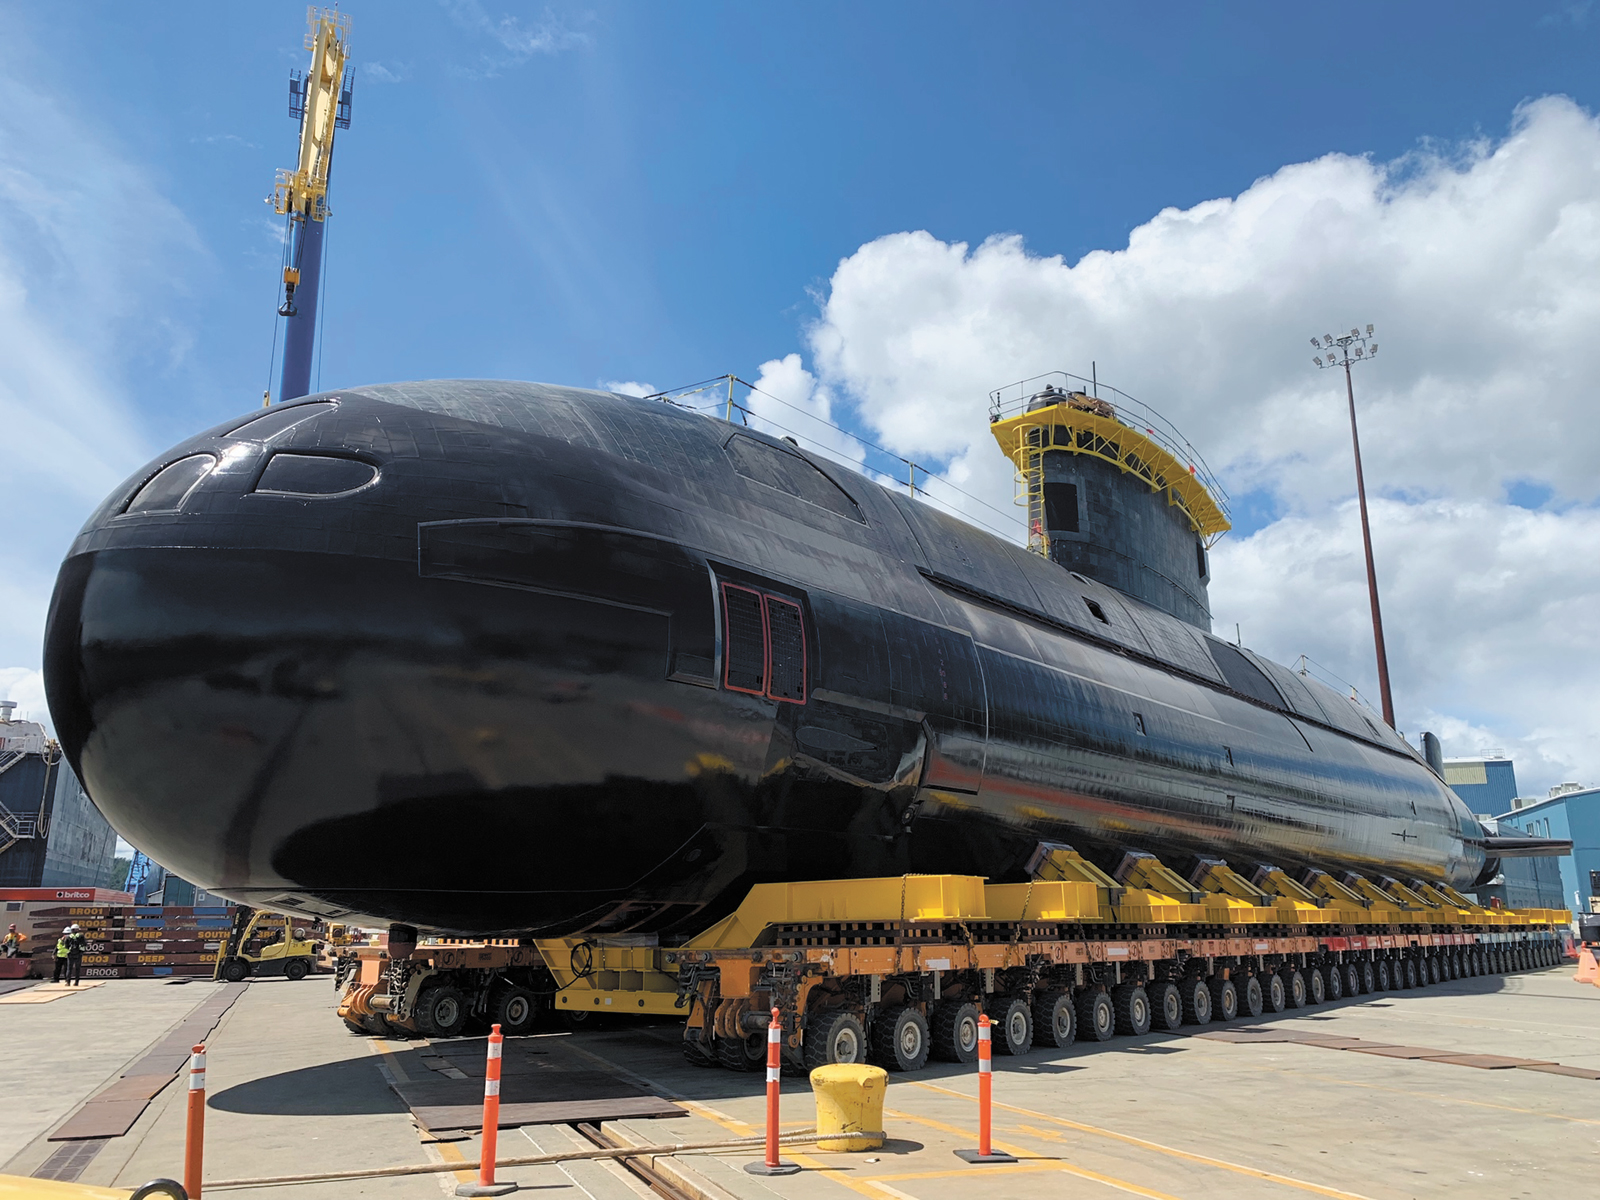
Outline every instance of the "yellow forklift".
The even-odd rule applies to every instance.
[[[307,938],[304,928],[292,928],[288,916],[255,910],[241,905],[235,909],[233,923],[226,939],[218,954],[214,978],[231,982],[281,975],[292,982],[303,979],[314,969],[320,944]]]

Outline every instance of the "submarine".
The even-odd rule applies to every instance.
[[[1048,391],[994,428],[1031,477],[1031,547],[1011,543],[785,440],[660,401],[537,383],[442,379],[338,389],[240,416],[174,446],[116,488],[81,529],[61,566],[49,613],[44,660],[48,701],[64,751],[97,806],[126,839],[186,879],[243,904],[333,918],[362,917],[466,935],[673,934],[704,928],[759,882],[942,872],[1022,880],[1040,843],[1067,843],[1114,866],[1124,850],[1225,859],[1247,875],[1261,864],[1473,885],[1494,873],[1499,855],[1560,852],[1554,842],[1490,836],[1417,750],[1342,694],[1210,633],[1205,530],[1217,524],[1203,485],[1148,444],[1104,402]],[[1120,425],[1136,452],[1104,450]]]

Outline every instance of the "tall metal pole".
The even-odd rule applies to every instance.
[[[1395,723],[1375,566],[1359,444],[1349,358],[1344,361],[1361,523],[1383,718],[1392,729]]]
[[[1374,328],[1368,324],[1366,337],[1362,337],[1358,330],[1352,329],[1350,335],[1335,339],[1328,335],[1320,342],[1313,337],[1312,343],[1319,348],[1337,346],[1341,352],[1337,358],[1330,354],[1326,363],[1319,357],[1314,360],[1319,368],[1341,365],[1345,373],[1365,562],[1373,629],[1383,720],[1393,729],[1395,721],[1382,620],[1360,450],[1351,368],[1353,363],[1375,354],[1378,346],[1368,343]]]

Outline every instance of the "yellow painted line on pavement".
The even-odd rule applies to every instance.
[[[979,1178],[998,1173],[1013,1173],[1019,1171],[1054,1171],[1068,1174],[1151,1200],[1179,1200],[1170,1194],[1146,1188],[1128,1181],[1072,1165],[1058,1158],[1043,1156],[1017,1145],[990,1138],[993,1147],[1017,1156],[1023,1160],[1016,1164],[996,1164],[982,1166]],[[948,1124],[934,1119],[886,1108],[885,1115],[919,1124],[958,1136],[973,1143],[977,1141],[975,1131]],[[970,1174],[971,1168],[918,1174],[890,1174],[881,1178],[900,1181],[916,1178],[945,1178]]]
[[[1359,1194],[1329,1187],[1293,1177],[1187,1151],[1148,1140],[1026,1108],[994,1101],[993,1108],[1037,1118],[1077,1131],[1118,1141],[1180,1159],[1276,1183],[1336,1200],[1371,1200]],[[916,1086],[976,1103],[975,1097],[953,1089],[922,1081],[908,1081]]]

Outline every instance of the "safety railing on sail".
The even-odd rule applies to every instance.
[[[1228,515],[1228,496],[1220,481],[1201,455],[1170,421],[1148,405],[1112,386],[1064,371],[1054,371],[995,388],[990,393],[989,415],[991,423],[1026,412],[1032,400],[1050,386],[1067,393],[1077,392],[1109,402],[1119,423],[1144,434],[1192,471],[1209,492],[1224,515]]]

